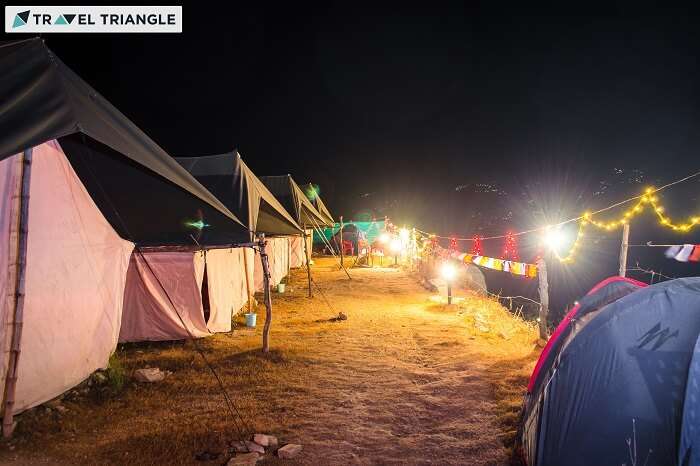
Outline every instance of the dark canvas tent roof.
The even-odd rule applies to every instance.
[[[290,214],[244,162],[236,149],[232,152],[218,155],[195,157],[176,157],[177,161],[220,200],[240,219],[247,222],[248,228],[252,231],[273,235],[295,235],[303,231]]]
[[[146,244],[169,244],[190,241],[189,234],[196,233],[201,243],[246,241],[249,235],[247,228],[216,198],[135,125],[55,56],[40,38],[1,44],[0,47],[0,129],[0,160],[53,139],[58,139],[72,165],[107,219],[122,237]]]
[[[325,225],[325,219],[310,202],[302,190],[289,174],[279,176],[261,176],[260,179],[270,191],[294,217],[299,225],[310,228],[316,226]]]
[[[307,197],[325,220],[323,226],[332,227],[335,223],[333,217],[320,196],[319,192],[317,187],[311,183],[306,184],[301,187],[305,193]]]

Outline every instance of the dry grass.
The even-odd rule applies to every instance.
[[[209,360],[214,364],[251,430],[275,433],[284,442],[304,443],[304,451],[297,464],[506,464],[524,388],[535,359],[536,328],[515,318],[493,300],[471,296],[455,307],[436,304],[408,273],[387,269],[353,269],[351,282],[327,260],[318,261],[314,276],[331,302],[332,310],[317,292],[313,299],[305,298],[304,272],[294,272],[285,295],[274,295],[272,353],[265,355],[258,351],[264,311],[258,308],[258,330],[239,329],[229,334],[219,334],[199,342]],[[125,346],[116,353],[128,377],[124,389],[116,395],[93,390],[89,395],[62,402],[70,411],[60,416],[41,407],[21,415],[18,436],[10,443],[3,443],[0,464],[225,464],[229,442],[238,436],[216,383],[189,341]],[[174,371],[164,382],[152,385],[136,385],[130,375],[134,370],[148,365]],[[219,456],[209,461],[197,461],[194,455],[205,451]],[[347,321],[330,321],[340,310],[350,316]],[[282,461],[269,457],[266,465]]]

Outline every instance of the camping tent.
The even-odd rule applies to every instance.
[[[186,338],[190,335],[205,336],[212,332],[226,332],[231,330],[231,317],[240,311],[246,302],[249,294],[263,289],[262,263],[253,254],[251,249],[214,249],[204,252],[188,250],[150,250],[144,253],[162,278],[159,284],[149,268],[143,267],[138,258],[133,258],[130,264],[125,299],[126,304],[119,341],[166,340]],[[302,229],[242,160],[237,151],[225,154],[199,157],[184,157],[175,159],[210,191],[239,218],[244,219],[249,232],[276,235],[300,234]],[[289,271],[289,245],[285,238],[268,238],[267,250],[270,262],[271,282],[275,286]],[[190,320],[185,322],[173,313],[171,304],[159,286],[166,288],[170,297],[177,301],[178,307],[185,308]]]
[[[565,324],[535,373],[532,388],[526,399],[521,441],[524,457],[528,465],[644,464],[651,466],[675,464],[684,465],[700,465],[700,439],[697,428],[698,377],[700,373],[700,278],[686,278],[664,282],[643,288],[639,283],[609,282],[583,298],[576,311]]]
[[[297,224],[307,229],[317,226],[325,224],[326,220],[311,203],[302,190],[292,178],[290,174],[280,176],[263,176],[259,178],[269,190],[292,216]]]
[[[301,267],[306,261],[306,252],[311,253],[311,240],[313,230],[325,224],[328,220],[316,209],[290,175],[283,175],[281,176],[264,176],[259,178],[270,191],[281,203],[284,207],[292,216],[299,225],[305,229],[304,241],[294,239],[290,239],[290,267]]]
[[[367,236],[367,241],[371,244],[375,243],[382,232],[386,231],[386,220],[375,220],[373,221],[356,221],[344,222],[344,225],[353,225],[363,232]],[[325,239],[331,241],[333,236],[337,234],[340,228],[340,223],[336,223],[331,227],[322,228],[322,233],[327,238]],[[314,232],[314,243],[325,244],[325,241],[320,237],[318,232]]]
[[[0,277],[0,343],[3,349],[0,359],[0,382],[4,390],[5,433],[12,429],[12,414],[48,400],[85,379],[95,369],[105,367],[118,341],[128,258],[134,245],[183,243],[193,233],[201,243],[246,241],[249,230],[220,202],[122,114],[69,69],[38,38],[0,45],[0,95],[5,96],[0,105],[0,248]]]
[[[318,187],[311,183],[302,186],[301,187],[308,199],[325,220],[321,226],[328,227],[332,227],[335,222],[332,215],[321,198]]]
[[[303,232],[297,223],[268,189],[257,177],[244,162],[236,149],[232,152],[218,155],[195,157],[179,157],[175,159],[221,201],[239,218],[247,221],[247,225],[251,232],[262,233],[269,235],[296,235]]]

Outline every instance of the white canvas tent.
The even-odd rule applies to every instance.
[[[120,341],[174,340],[190,337],[204,337],[216,332],[227,332],[232,330],[232,317],[240,312],[254,292],[263,290],[263,273],[260,258],[249,248],[208,249],[204,252],[178,249],[152,248],[132,258],[125,290],[125,305]],[[298,225],[243,161],[236,150],[225,154],[197,157],[181,157],[174,159],[211,191],[224,205],[241,218],[245,219],[251,233],[259,232],[276,235],[295,234],[301,231]],[[286,237],[269,237],[266,249],[269,256],[271,284],[276,285],[288,274],[290,251]],[[174,312],[171,301],[186,314],[186,319]]]
[[[32,163],[25,294],[21,345],[14,408],[18,412],[49,400],[84,380],[94,370],[106,367],[109,357],[116,346],[122,312],[122,299],[127,267],[133,244],[120,238],[102,215],[69,163],[57,141],[50,141],[33,148]],[[0,271],[0,322],[11,323],[14,300],[16,249],[18,229],[17,218],[21,168],[21,157],[16,155],[0,161]],[[0,364],[0,380],[5,380],[9,363],[10,325],[0,325],[0,338],[3,348]]]

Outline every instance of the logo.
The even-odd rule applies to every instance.
[[[13,28],[21,27],[22,26],[26,25],[29,18],[30,10],[25,10],[27,11],[20,12],[15,15],[14,21],[12,27]]]
[[[18,6],[5,6],[5,32],[28,33],[182,33],[182,6],[176,6]]]

